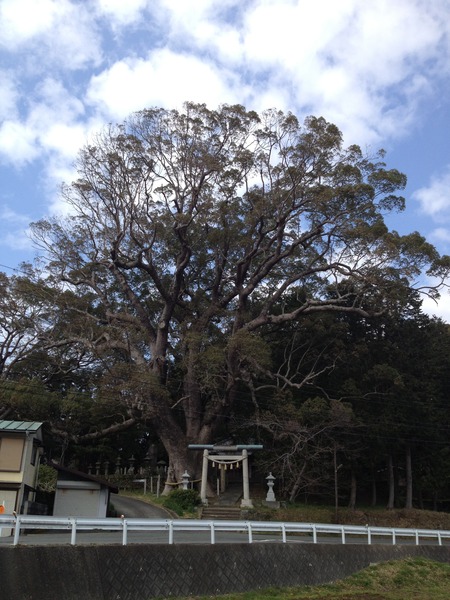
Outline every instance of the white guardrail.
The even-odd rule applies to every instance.
[[[262,521],[214,521],[189,519],[161,520],[130,518],[105,518],[101,519],[78,517],[63,517],[20,515],[0,515],[0,537],[3,529],[12,530],[13,545],[19,544],[20,534],[32,529],[48,533],[58,531],[70,531],[70,543],[76,546],[77,532],[98,531],[108,532],[117,531],[122,533],[122,545],[127,545],[129,532],[135,531],[146,532],[167,532],[167,544],[174,544],[174,532],[208,532],[211,545],[216,543],[216,534],[222,532],[244,533],[249,544],[253,543],[255,534],[279,534],[279,541],[286,543],[290,541],[299,541],[299,536],[308,536],[308,540],[316,544],[326,540],[322,536],[332,536],[340,543],[344,544],[359,540],[371,545],[375,539],[385,538],[393,545],[408,541],[417,545],[426,540],[442,545],[445,540],[450,541],[450,530],[438,530],[361,526]]]

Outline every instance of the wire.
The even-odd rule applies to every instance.
[[[0,268],[3,268],[11,270],[15,272],[24,273],[22,274],[27,274],[26,271],[23,270],[19,268],[15,267],[13,267],[6,265],[0,263]]]

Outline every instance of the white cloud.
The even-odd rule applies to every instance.
[[[8,206],[4,206],[0,207],[0,220],[5,221],[9,223],[29,223],[29,217],[18,213],[14,211]]]
[[[6,205],[0,207],[0,222],[8,224],[8,230],[0,239],[0,245],[7,247],[13,250],[31,250],[32,244],[28,235],[28,226],[31,219],[26,215],[17,213],[8,206]]]
[[[33,248],[33,243],[29,234],[29,227],[23,229],[19,229],[6,233],[0,241],[1,245],[5,246],[15,251],[25,251],[30,252]]]
[[[53,0],[3,0],[0,6],[0,28],[2,44],[11,49],[19,47],[20,45],[38,35],[46,33],[52,29],[58,17],[64,9],[65,1],[59,2]]]
[[[0,79],[1,83],[0,90],[0,121],[6,118],[17,115],[17,103],[19,96],[14,77],[10,72],[0,69]]]
[[[439,1],[434,7],[425,2],[406,0],[397,0],[394,4],[389,0],[378,0],[374,2],[368,3],[351,2],[354,6],[354,18],[346,23],[341,32],[338,58],[362,78],[365,85],[388,86],[399,82],[417,67],[416,61],[425,66],[430,58],[438,54],[440,38],[442,34],[442,19],[434,20]],[[338,11],[340,6],[336,5]]]
[[[446,228],[440,227],[433,230],[429,235],[429,239],[435,243],[437,242],[441,244],[450,245],[450,230]]]
[[[166,49],[162,49],[152,53],[148,59],[125,59],[116,63],[108,70],[92,78],[87,95],[90,102],[109,118],[122,119],[128,116],[131,112],[150,106],[158,106],[179,107],[186,100],[205,102],[213,106],[226,102],[235,102],[237,97],[236,81],[233,77],[218,69],[197,57],[176,53]]]
[[[73,159],[78,150],[83,146],[86,140],[86,129],[81,125],[70,125],[62,123],[57,123],[50,126],[49,129],[41,134],[41,143],[48,150],[57,152],[61,158],[66,158]]]
[[[10,162],[16,166],[20,166],[37,158],[40,153],[36,144],[36,133],[30,129],[27,125],[19,121],[5,120],[0,127],[0,156],[3,156],[4,161]]]
[[[56,114],[58,119],[63,121],[72,120],[78,117],[82,117],[84,113],[84,105],[82,101],[71,93],[64,85],[61,80],[48,76],[37,86],[34,96],[31,101],[36,100],[36,106],[46,107],[47,111],[51,112],[53,121]],[[46,114],[46,122],[49,117]]]
[[[422,211],[433,218],[448,221],[450,217],[450,166],[446,171],[440,175],[432,178],[430,183],[427,187],[423,187],[419,189],[412,194],[413,199],[419,202]]]
[[[0,127],[0,153],[4,160],[17,166],[21,166],[48,152],[56,152],[62,156],[73,157],[77,149],[82,145],[86,132],[86,125],[77,119],[84,114],[84,107],[82,102],[69,93],[61,83],[50,77],[42,81],[34,93],[28,100],[28,115],[5,120]]]
[[[422,305],[422,308],[425,313],[431,316],[435,316],[440,318],[446,322],[450,324],[450,294],[447,290],[443,291],[439,300],[435,301],[428,297],[424,297]]]
[[[101,17],[105,17],[109,19],[117,26],[127,25],[136,21],[142,16],[142,11],[148,4],[147,0],[97,0],[98,6],[98,12]]]
[[[222,66],[239,69],[245,82],[257,88],[256,97],[281,98],[281,108],[288,108],[297,112],[320,114],[337,123],[351,142],[378,143],[384,138],[404,136],[413,122],[419,102],[431,91],[428,74],[442,72],[450,63],[443,41],[450,27],[442,16],[449,0],[437,0],[430,5],[424,0],[379,0],[369,3],[352,0],[319,0],[312,2],[297,0],[262,0],[246,3],[229,0],[224,6],[213,0],[187,0],[182,3],[166,0],[163,4],[170,16],[170,38],[192,52],[202,52]],[[237,14],[234,18],[222,19],[228,12]]]
[[[69,0],[1,0],[0,7],[0,46],[11,52],[21,52],[33,50],[27,56],[28,63],[35,72],[45,65],[60,64],[66,69],[77,69],[89,63],[98,64],[101,57],[99,44],[100,40],[96,33],[92,15],[89,10],[89,3],[74,3]]]

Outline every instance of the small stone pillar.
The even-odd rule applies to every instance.
[[[186,469],[182,476],[182,488],[183,490],[187,490],[189,485],[190,477],[190,476],[187,471]]]

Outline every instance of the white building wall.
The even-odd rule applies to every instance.
[[[78,516],[98,518],[106,517],[108,496],[108,490],[94,483],[86,482],[64,481],[65,482],[58,482],[55,497],[53,516]]]

